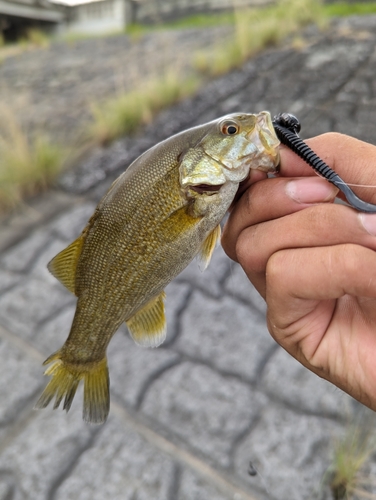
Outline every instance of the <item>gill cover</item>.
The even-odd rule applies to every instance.
[[[228,115],[214,122],[200,142],[186,152],[180,162],[180,182],[182,187],[200,185],[221,186],[227,181],[240,182],[246,178],[251,167],[266,171],[273,171],[278,163],[278,153],[277,148],[279,141],[275,134],[270,115],[267,111],[256,114],[241,113]]]

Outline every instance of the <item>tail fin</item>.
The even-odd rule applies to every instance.
[[[69,411],[80,380],[84,379],[84,395],[83,418],[86,422],[91,423],[100,424],[106,421],[109,411],[109,378],[106,357],[99,362],[84,364],[79,364],[65,363],[61,358],[61,351],[57,351],[44,362],[44,365],[54,362],[45,372],[45,375],[51,375],[52,377],[36,404],[34,409],[41,409],[46,407],[56,395],[54,409],[58,408],[63,398],[65,397],[63,407],[67,411]]]

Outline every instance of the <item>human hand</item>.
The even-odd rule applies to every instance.
[[[222,243],[227,255],[240,263],[249,278],[266,301],[268,327],[275,340],[305,366],[320,376],[330,381],[372,409],[376,410],[376,215],[361,214],[346,206],[333,203],[338,189],[316,175],[313,170],[287,148],[281,148],[281,172],[278,178],[261,180],[251,179],[242,189],[248,188],[234,205],[223,233]],[[376,204],[376,147],[341,134],[330,133],[307,140],[310,147],[347,182],[375,186],[374,188],[353,188],[359,197]]]

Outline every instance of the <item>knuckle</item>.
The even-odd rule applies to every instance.
[[[229,257],[234,260],[235,254],[235,246],[232,238],[230,233],[228,221],[227,221],[223,228],[222,234],[221,237],[221,245],[223,249],[228,256]]]
[[[322,134],[321,137],[328,140],[330,143],[334,143],[339,142],[344,138],[346,137],[345,134],[343,134],[339,132],[329,132]]]
[[[258,235],[258,226],[256,225],[242,231],[236,243],[235,251],[236,251],[237,260],[246,271],[247,272],[259,272],[264,270],[265,264],[265,253],[262,248],[260,248]]]
[[[335,258],[341,263],[341,267],[346,276],[350,277],[359,272],[359,264],[362,258],[362,247],[358,245],[349,243],[344,245],[339,245],[335,248],[336,254]]]
[[[266,265],[266,275],[267,283],[277,284],[284,281],[285,277],[285,271],[288,267],[290,262],[291,257],[291,253],[287,250],[281,250],[271,255]]]

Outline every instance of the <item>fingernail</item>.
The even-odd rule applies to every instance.
[[[375,236],[376,236],[376,214],[372,214],[360,213],[358,215],[361,222],[364,228],[370,235]]]
[[[293,200],[299,203],[316,203],[328,201],[334,199],[339,190],[330,183],[320,178],[307,178],[305,179],[294,180],[287,183],[285,188],[287,196],[288,196]]]

